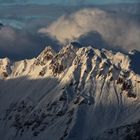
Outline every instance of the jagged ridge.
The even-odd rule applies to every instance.
[[[131,62],[129,56],[121,53],[114,53],[105,49],[99,50],[92,47],[82,47],[76,43],[72,43],[61,49],[57,54],[50,47],[46,48],[38,57],[30,60],[25,60],[18,62],[12,63],[7,59],[1,59],[0,68],[0,74],[2,79],[0,82],[0,88],[7,87],[0,91],[1,96],[0,103],[1,107],[4,102],[9,101],[6,106],[0,108],[1,114],[1,126],[0,133],[2,136],[3,140],[7,140],[12,135],[14,139],[34,139],[34,137],[44,140],[44,138],[50,140],[64,139],[81,140],[93,139],[97,137],[101,134],[105,135],[103,132],[109,129],[117,127],[138,121],[140,117],[139,100],[140,100],[139,89],[140,80],[139,75],[131,70]],[[3,136],[2,134],[4,130],[9,135]],[[26,76],[29,79],[20,79]],[[13,130],[11,135],[10,126]],[[15,89],[11,88],[15,86],[17,87]],[[10,93],[11,89],[13,93]],[[5,122],[7,123],[5,128]],[[17,93],[18,91],[22,93]]]

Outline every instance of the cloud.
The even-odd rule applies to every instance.
[[[51,45],[53,46],[56,42],[48,37],[47,38],[43,36],[38,35],[40,34],[31,33],[27,31],[16,29],[9,26],[2,26],[0,29],[0,57],[8,57],[12,59],[16,59],[30,58],[34,57],[44,49],[45,45]]]
[[[140,27],[136,22],[130,21],[130,20],[126,18],[122,18],[116,14],[106,12],[102,10],[94,8],[88,8],[79,11],[75,13],[68,16],[66,15],[61,17],[56,21],[46,28],[41,28],[38,32],[45,34],[49,34],[63,44],[64,44],[70,41],[80,40],[82,36],[82,40],[90,34],[94,33],[98,33],[104,42],[106,42],[109,46],[116,47],[120,47],[123,49],[128,50],[135,49],[140,50],[140,38],[139,40],[140,34]],[[91,35],[89,39],[92,39]]]
[[[24,3],[28,1],[29,0],[21,0],[23,1],[17,0],[1,0],[0,3],[9,3],[10,4],[20,2],[20,3]]]
[[[26,4],[30,3],[37,4],[57,4],[64,5],[64,4],[68,5],[72,4],[70,5],[82,5],[86,4],[84,5],[91,4],[100,4],[115,3],[122,3],[126,2],[127,3],[131,2],[132,3],[139,2],[139,0],[132,0],[134,1],[130,0],[0,0],[0,3],[9,4],[17,4],[15,3],[22,4]]]

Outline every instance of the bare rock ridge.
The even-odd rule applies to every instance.
[[[44,140],[93,140],[97,139],[102,140],[107,139],[114,140],[131,138],[128,136],[133,133],[133,139],[140,138],[138,134],[140,129],[139,125],[140,117],[140,77],[138,73],[134,73],[137,66],[132,66],[133,63],[134,51],[127,55],[119,52],[113,52],[105,49],[99,50],[89,46],[85,47],[75,42],[73,42],[62,48],[59,52],[55,52],[51,47],[46,47],[37,58],[11,63],[8,58],[0,59],[0,127],[0,137],[4,140],[8,140],[12,137],[12,140],[33,140],[31,139]]]

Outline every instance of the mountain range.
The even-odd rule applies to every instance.
[[[135,50],[125,54],[104,49],[97,49],[92,46],[84,46],[76,42],[72,42],[62,48],[59,52],[55,52],[50,46],[46,47],[39,55],[38,57],[14,62],[7,58],[0,59],[0,138],[3,140],[126,140],[140,140],[140,71],[138,67],[140,55],[140,52]]]

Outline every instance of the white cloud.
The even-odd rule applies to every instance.
[[[72,41],[77,39],[78,40],[81,36],[85,35],[85,36],[89,33],[94,32],[98,32],[106,42],[113,46],[119,46],[126,50],[136,49],[140,50],[140,45],[139,47],[140,41],[140,26],[132,21],[123,19],[114,14],[103,11],[98,9],[88,8],[89,9],[84,9],[77,12],[71,15],[67,16],[63,16],[53,23],[47,28],[42,28],[38,31],[45,34],[49,34],[53,37],[54,37],[62,43],[67,43],[67,41]]]

